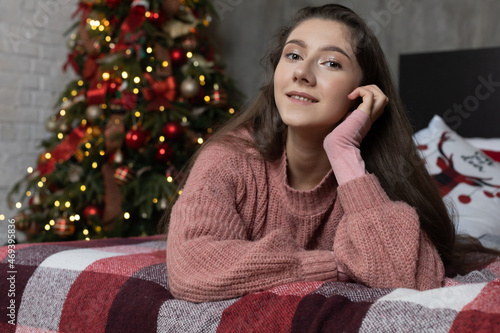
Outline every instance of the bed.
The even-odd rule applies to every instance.
[[[500,331],[500,260],[468,274],[445,279],[443,288],[423,291],[399,288],[393,289],[368,288],[354,283],[334,282],[304,282],[288,284],[235,299],[197,304],[176,299],[170,294],[165,264],[165,236],[151,236],[135,238],[28,244],[0,248],[1,271],[0,332],[491,332]],[[494,85],[500,82],[499,49],[401,55],[400,89],[415,126],[415,141],[429,170],[439,184],[444,198],[452,205],[463,205],[452,210],[459,220],[458,229],[479,238],[485,246],[500,249],[500,164],[499,125],[500,89]],[[465,76],[467,88],[452,74],[468,67],[464,59],[472,56],[476,65],[479,56],[490,61],[489,65]],[[459,102],[470,115],[466,118],[452,108]],[[434,68],[439,59],[440,69],[449,65],[442,73]],[[441,87],[442,94],[431,95],[436,87]],[[452,91],[444,102],[435,102],[446,95]],[[491,85],[486,85],[480,77]]]

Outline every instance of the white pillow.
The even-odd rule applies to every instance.
[[[437,182],[444,200],[450,210],[450,214],[456,223],[458,233],[465,233],[475,237],[479,237],[486,234],[500,235],[500,164],[487,156],[478,148],[474,147],[447,126],[439,116],[435,115],[427,127],[415,133],[414,139],[429,172]]]
[[[473,146],[482,150],[500,152],[500,138],[464,138],[465,141]]]

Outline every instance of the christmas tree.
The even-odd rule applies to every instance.
[[[176,196],[182,176],[182,168],[195,151],[210,135],[214,127],[235,112],[234,105],[241,98],[216,56],[207,28],[216,16],[212,6],[208,0],[81,0],[74,15],[78,20],[68,31],[68,45],[70,49],[64,70],[71,68],[76,74],[76,79],[68,84],[55,106],[55,113],[44,123],[51,136],[42,142],[43,151],[39,156],[36,167],[29,168],[26,176],[14,185],[8,197],[9,203],[17,207],[19,212],[15,219],[17,228],[26,232],[30,241],[46,241],[148,235],[157,233],[157,226],[165,210]]]

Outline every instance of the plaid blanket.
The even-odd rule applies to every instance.
[[[352,283],[328,282],[306,282],[284,285],[262,292],[250,294],[237,299],[197,304],[175,299],[169,291],[165,265],[165,240],[159,237],[82,241],[61,243],[16,245],[15,256],[9,255],[7,247],[0,248],[1,269],[0,332],[251,332],[500,332],[500,262],[496,262],[481,270],[451,279],[447,279],[443,288],[421,292],[408,289],[372,289]]]

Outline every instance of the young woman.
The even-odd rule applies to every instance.
[[[218,132],[197,155],[181,195],[171,211],[167,243],[167,267],[170,289],[175,297],[197,302],[232,298],[278,285],[300,281],[353,281],[372,287],[402,287],[422,290],[440,287],[445,276],[444,265],[452,264],[455,241],[454,228],[440,197],[417,154],[411,138],[412,131],[394,86],[382,51],[375,37],[360,17],[350,10],[339,5],[303,8],[277,37],[276,45],[268,55],[273,76],[252,105]]]

